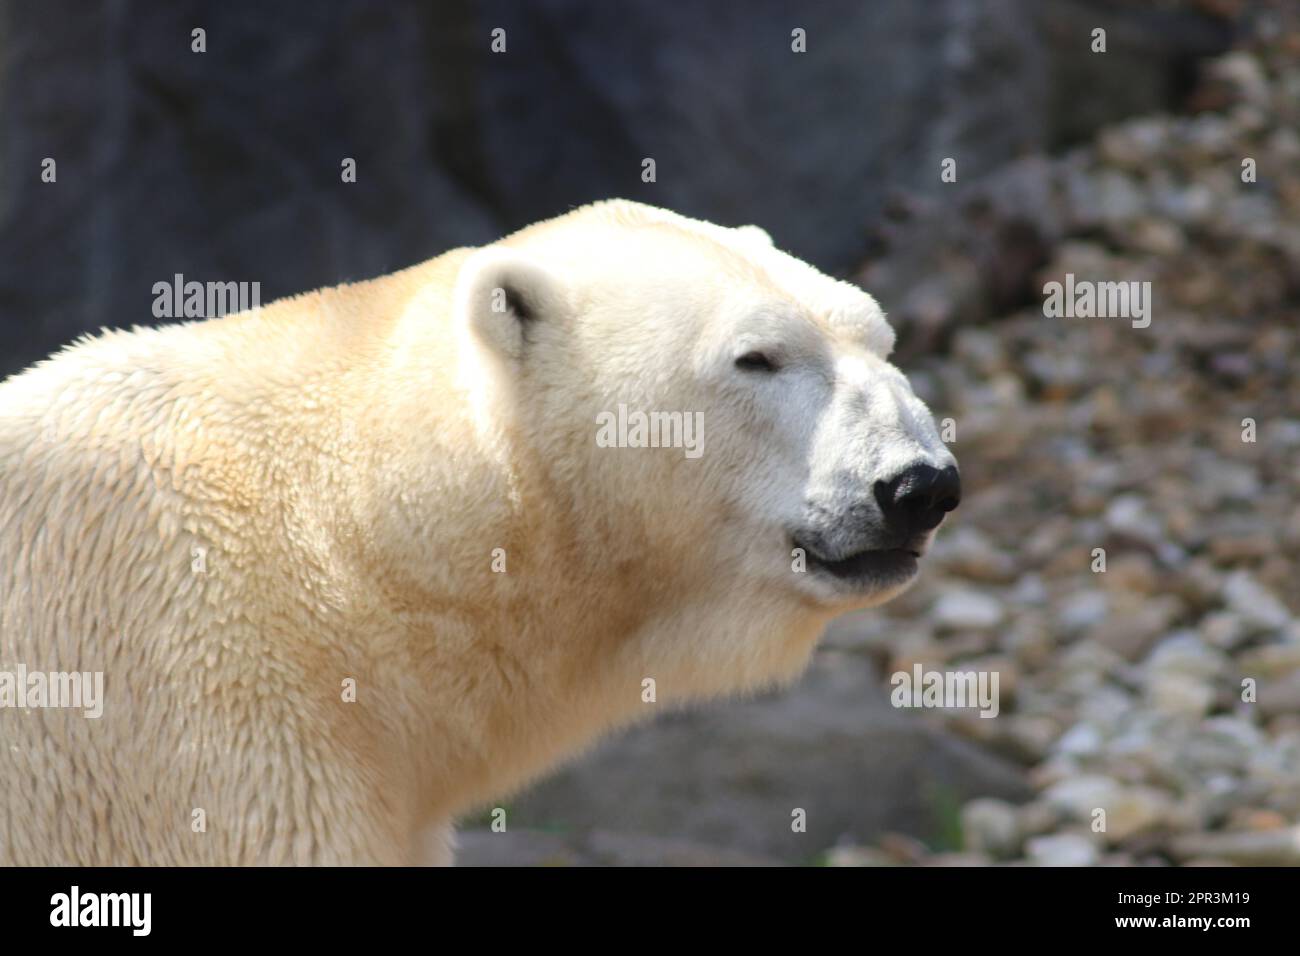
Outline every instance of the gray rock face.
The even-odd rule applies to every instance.
[[[723,702],[699,710],[659,718],[609,741],[589,756],[508,804],[508,833],[467,838],[457,858],[461,864],[496,859],[511,829],[583,833],[595,830],[683,840],[702,846],[794,863],[807,863],[838,842],[863,843],[887,831],[924,834],[938,842],[955,825],[956,806],[975,795],[1023,800],[1030,791],[1018,768],[944,733],[925,714],[891,708],[886,684],[864,658],[832,651],[819,651],[811,671],[794,689],[751,701]],[[805,810],[806,832],[794,832],[795,809]]]
[[[785,247],[832,271],[845,272],[863,257],[868,229],[894,188],[934,193],[942,157],[957,157],[963,183],[1026,149],[1045,148],[1107,120],[1166,105],[1170,77],[1187,57],[1224,45],[1215,23],[1191,13],[1147,14],[1107,8],[1113,34],[1105,56],[1089,53],[1086,35],[1096,15],[1067,0],[992,0],[983,4],[836,0],[793,11],[777,0],[708,5],[670,12],[651,0],[604,4],[588,0],[400,2],[240,6],[126,1],[105,5],[17,4],[0,30],[0,140],[6,147],[0,188],[0,375],[13,372],[88,329],[151,323],[152,285],[179,273],[200,281],[261,282],[261,301],[400,268],[459,245],[476,244],[589,200],[624,195],[729,224],[759,222]],[[1057,92],[1121,80],[1086,111],[1051,109]],[[191,52],[191,30],[206,29],[207,53]],[[490,33],[506,30],[506,53],[490,52]],[[794,28],[807,31],[807,53],[790,50]],[[57,182],[41,182],[42,159],[57,162]],[[356,159],[356,183],[341,182],[343,159]],[[644,158],[656,160],[656,183],[641,182]]]

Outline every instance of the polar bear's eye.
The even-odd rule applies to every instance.
[[[743,370],[750,371],[773,372],[778,370],[777,364],[765,354],[759,351],[751,351],[742,355],[735,360],[736,367]]]

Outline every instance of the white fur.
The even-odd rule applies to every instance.
[[[925,410],[887,359],[893,336],[872,298],[778,251],[760,229],[730,230],[627,202],[589,206],[509,237],[485,251],[458,250],[389,277],[279,301],[255,314],[87,339],[0,386],[0,669],[104,670],[107,702],[98,722],[64,711],[0,710],[0,864],[397,863],[451,855],[448,825],[463,812],[510,792],[609,729],[689,699],[762,687],[796,676],[830,616],[883,600],[898,589],[847,591],[791,569],[790,528],[830,520],[910,462],[951,463]],[[596,417],[619,406],[703,414],[705,453],[692,461],[673,448],[598,448]],[[491,311],[484,298],[503,284],[522,292],[532,318]],[[736,369],[744,349],[772,350],[784,363],[775,376]],[[658,703],[642,702],[643,679],[655,679]],[[340,699],[344,679],[356,680],[356,703]],[[507,573],[492,572],[494,548],[505,552]],[[192,570],[197,548],[208,569]]]

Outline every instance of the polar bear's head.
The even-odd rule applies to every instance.
[[[882,602],[908,585],[936,527],[959,501],[956,461],[940,440],[930,413],[888,358],[895,338],[872,297],[781,252],[758,227],[722,228],[635,203],[610,202],[584,208],[521,232],[472,255],[460,272],[456,293],[463,328],[489,360],[484,373],[505,393],[513,438],[549,475],[550,496],[603,552],[610,569],[663,579],[678,576],[747,595],[835,612]]]

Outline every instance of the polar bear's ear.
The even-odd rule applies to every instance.
[[[772,238],[765,230],[756,225],[746,225],[737,227],[737,231],[748,240],[768,246],[774,246]]]
[[[456,321],[487,345],[516,360],[523,357],[535,325],[555,316],[565,307],[566,299],[559,281],[543,267],[517,251],[506,248],[486,248],[472,254],[461,268],[454,289],[454,309]]]

